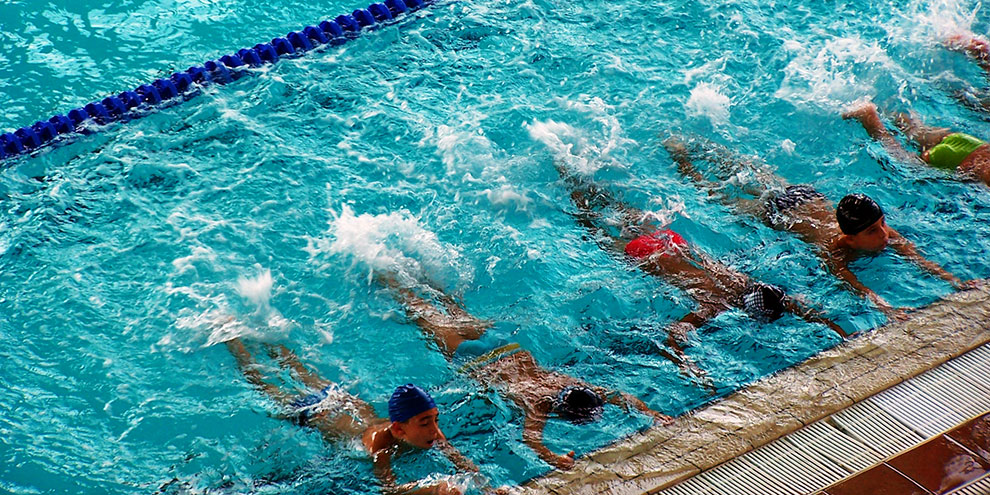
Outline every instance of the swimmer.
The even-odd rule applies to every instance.
[[[676,355],[662,354],[683,368],[687,367],[697,375],[697,371],[685,358],[681,342],[685,341],[687,332],[700,327],[723,312],[736,308],[741,309],[755,319],[762,322],[774,321],[786,313],[791,313],[809,322],[827,326],[841,337],[847,337],[846,332],[838,325],[807,306],[799,297],[788,296],[781,288],[757,281],[715,260],[699,249],[691,245],[679,234],[669,229],[659,229],[648,221],[648,215],[615,199],[606,191],[575,177],[558,164],[558,171],[572,188],[571,197],[578,210],[576,217],[579,223],[595,234],[603,249],[625,255],[643,271],[661,278],[689,294],[697,304],[697,308],[682,318],[669,329],[667,342]],[[601,212],[611,209],[622,217],[618,235],[612,234]]]
[[[893,122],[906,136],[920,147],[920,154],[912,153],[906,150],[886,128],[875,104],[869,101],[855,106],[842,114],[843,118],[856,120],[860,122],[870,137],[884,145],[890,155],[895,159],[901,162],[926,164],[935,168],[957,173],[961,179],[979,181],[990,186],[990,146],[985,141],[967,134],[953,131],[948,128],[927,126],[914,116],[900,112],[894,116]]]
[[[673,419],[651,409],[639,399],[627,394],[588,384],[576,378],[543,368],[535,360],[532,355],[517,344],[502,340],[488,333],[491,323],[476,318],[450,297],[442,293],[436,297],[438,304],[431,303],[408,288],[402,287],[392,277],[380,276],[379,280],[392,289],[393,296],[404,306],[409,318],[415,321],[423,333],[434,342],[448,360],[459,367],[459,371],[468,375],[480,383],[498,391],[515,404],[525,415],[523,441],[546,463],[563,470],[573,468],[575,453],[558,454],[550,450],[543,441],[543,431],[549,418],[555,417],[580,425],[593,422],[600,418],[606,403],[621,407],[628,411],[630,406],[664,424],[669,423]]]
[[[254,358],[238,337],[225,342],[247,380],[286,409],[292,422],[319,430],[327,441],[359,439],[373,460],[374,472],[381,482],[385,494],[463,495],[461,490],[443,480],[427,486],[419,486],[416,482],[398,485],[391,466],[391,457],[412,449],[439,448],[461,472],[478,473],[478,468],[446,441],[438,423],[439,412],[430,394],[411,383],[397,387],[388,401],[389,419],[379,418],[369,404],[343,390],[338,386],[316,375],[301,364],[295,354],[283,346],[266,345],[272,358],[295,373],[301,382],[315,392],[301,397],[284,391],[275,385],[265,381]],[[487,493],[505,493],[502,489],[496,491],[486,488]]]
[[[933,275],[947,281],[957,288],[969,287],[973,282],[965,283],[935,263],[923,257],[912,243],[886,223],[884,212],[876,202],[862,194],[850,194],[843,198],[836,209],[823,194],[808,185],[790,185],[782,178],[770,172],[767,167],[758,167],[749,161],[732,159],[724,148],[712,145],[705,159],[718,165],[716,174],[721,182],[709,181],[695,168],[686,145],[677,138],[670,138],[664,144],[681,172],[721,201],[757,218],[772,228],[792,232],[803,241],[816,247],[816,252],[833,274],[843,280],[859,294],[869,299],[888,316],[904,317],[903,311],[895,308],[859,280],[849,269],[850,262],[864,253],[878,252],[888,247]],[[725,182],[731,177],[738,177],[743,170],[750,172],[753,179],[743,185],[743,193],[755,199],[747,199],[730,195],[726,191]]]

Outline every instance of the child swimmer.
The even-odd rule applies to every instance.
[[[225,343],[248,381],[290,411],[292,419],[298,424],[315,428],[329,441],[357,438],[372,458],[375,473],[381,482],[384,494],[433,495],[464,495],[461,489],[445,481],[439,481],[427,486],[421,486],[415,482],[398,485],[391,464],[392,457],[408,450],[439,448],[461,472],[478,473],[478,468],[447,441],[438,424],[439,412],[433,399],[428,393],[416,385],[408,384],[397,387],[388,401],[389,419],[378,417],[368,403],[344,391],[338,386],[316,375],[302,365],[294,354],[284,346],[268,346],[271,355],[293,371],[304,384],[318,392],[301,397],[287,393],[271,383],[266,382],[257,368],[255,359],[239,339],[235,338]],[[484,487],[485,493],[505,494],[507,489]]]

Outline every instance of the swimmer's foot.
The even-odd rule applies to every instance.
[[[864,123],[865,124],[867,120],[877,119],[879,122],[880,118],[876,104],[868,100],[867,101],[855,102],[843,112],[841,115],[843,119],[854,119]]]
[[[985,62],[990,62],[990,41],[983,37],[967,31],[967,32],[958,33],[950,36],[945,39],[944,44],[948,50],[963,52],[975,59]]]
[[[662,144],[671,156],[673,158],[678,161],[690,159],[689,152],[687,145],[682,139],[676,136],[672,136],[664,140]]]
[[[396,278],[394,274],[389,272],[382,272],[375,270],[372,275],[374,282],[386,288],[398,290],[403,288]]]

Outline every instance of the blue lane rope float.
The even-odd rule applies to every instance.
[[[297,55],[323,45],[337,46],[357,37],[362,30],[369,30],[394,19],[401,14],[417,10],[434,0],[386,0],[321,23],[317,26],[307,26],[303,29],[236,52],[154,81],[69,111],[65,115],[59,114],[43,121],[0,135],[0,160],[31,152],[59,141],[60,136],[92,133],[88,121],[103,125],[118,121],[122,122],[139,118],[150,108],[185,100],[194,96],[198,88],[213,84],[225,85],[247,74],[247,69],[277,62],[282,57]]]

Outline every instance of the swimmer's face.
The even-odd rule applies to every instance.
[[[444,438],[439,426],[438,421],[439,414],[437,408],[433,408],[417,415],[404,422],[396,422],[392,424],[393,434],[405,442],[418,448],[427,449],[431,448],[440,440]]]
[[[876,252],[882,251],[887,245],[889,241],[889,231],[883,216],[881,218],[864,230],[854,235],[849,236],[849,244],[853,249]]]

